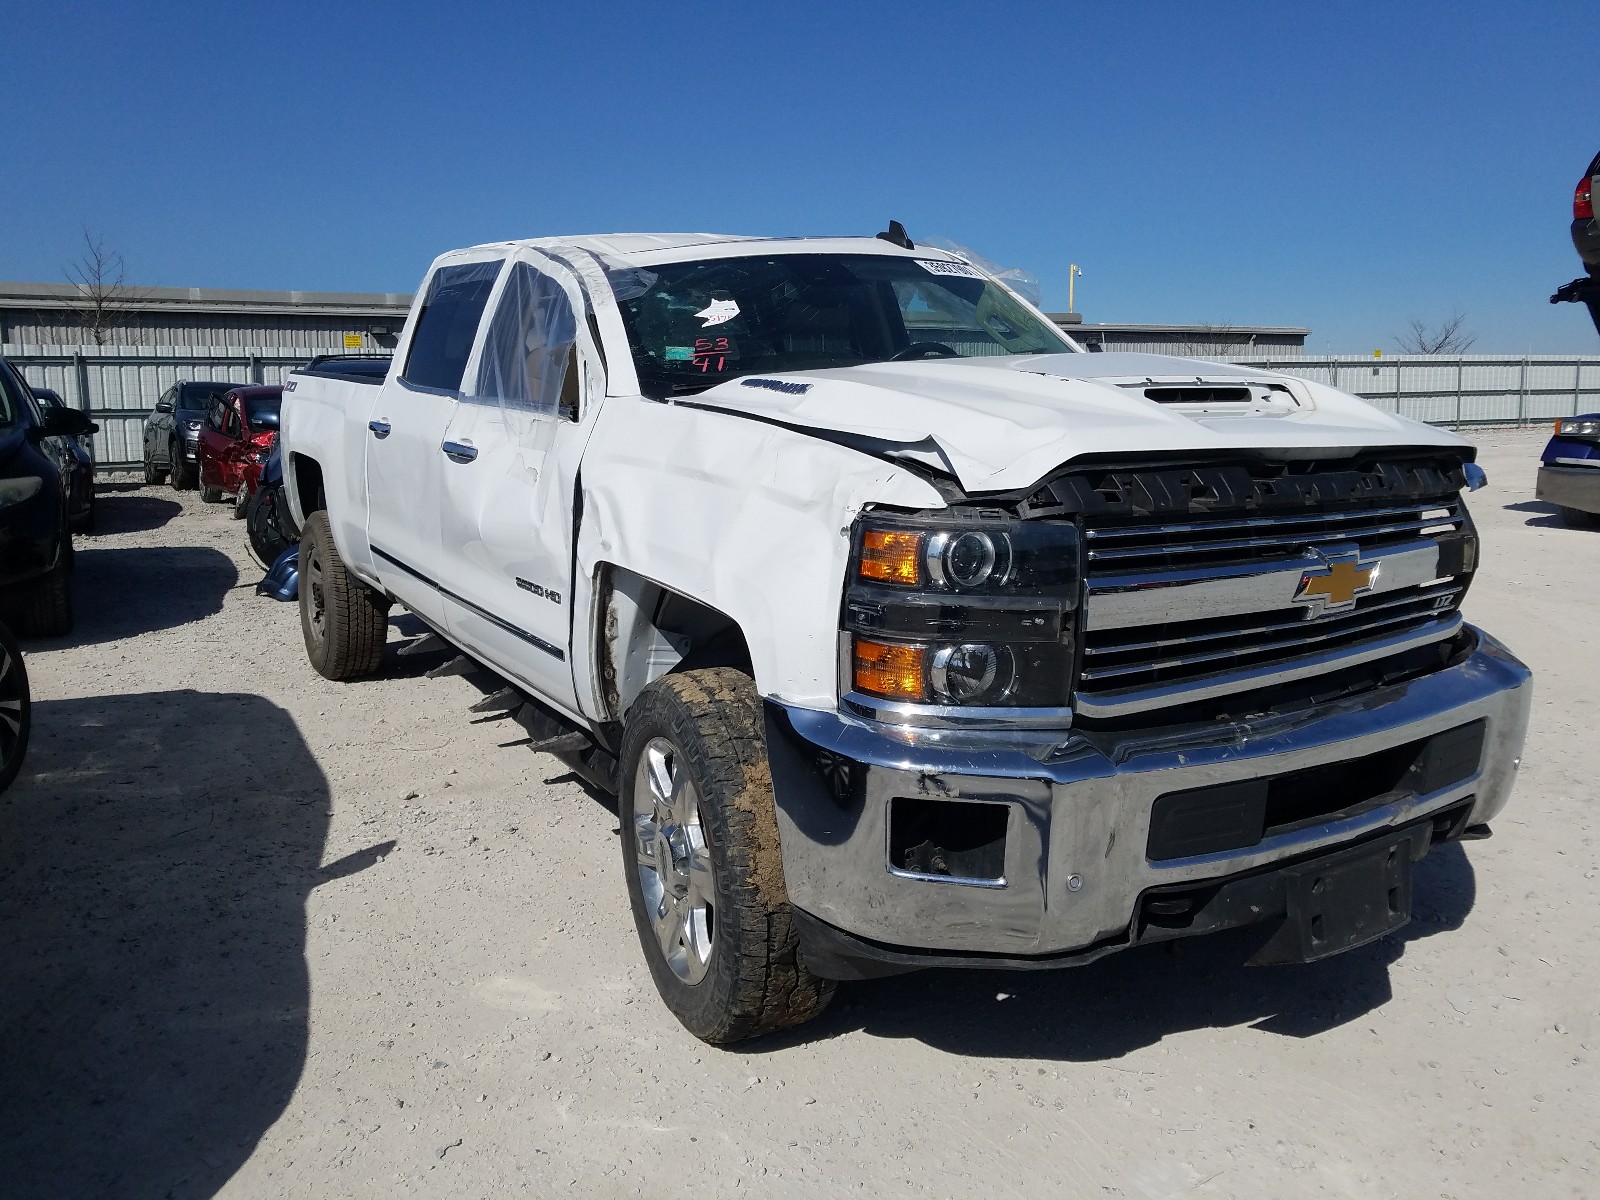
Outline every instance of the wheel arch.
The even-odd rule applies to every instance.
[[[597,567],[595,587],[595,688],[600,706],[607,719],[622,722],[636,698],[649,684],[666,675],[714,667],[729,667],[754,679],[755,673],[746,633],[733,617],[702,601],[613,563],[602,562]]]

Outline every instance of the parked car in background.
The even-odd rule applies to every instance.
[[[91,532],[94,528],[96,496],[94,435],[98,430],[98,425],[91,422],[88,432],[69,439],[78,465],[72,474],[69,489],[70,526],[73,531]],[[70,408],[59,394],[51,388],[35,387],[31,389],[44,411],[65,410]]]
[[[1590,277],[1600,277],[1600,221],[1596,220],[1594,205],[1596,193],[1600,191],[1600,154],[1597,154],[1576,186],[1574,194],[1571,234],[1575,247]]]
[[[208,407],[198,438],[198,479],[203,501],[216,504],[226,493],[236,496],[235,515],[242,518],[247,497],[246,472],[257,477],[277,432],[283,388],[275,385],[237,387],[214,399]]]
[[[1582,528],[1600,527],[1600,412],[1559,419],[1553,435],[1544,448],[1537,478],[1536,498],[1556,506],[1563,521],[1570,526]]]
[[[92,430],[88,416],[72,408],[44,409],[37,402],[27,384],[8,362],[0,357],[0,604],[6,620],[25,636],[61,636],[72,630],[71,577],[73,561],[69,514],[69,480],[78,466],[73,439]]]
[[[182,490],[195,487],[198,477],[197,460],[199,432],[208,408],[213,401],[239,385],[231,382],[207,381],[189,381],[175,384],[164,392],[145,421],[142,434],[145,483],[158,483],[169,476],[173,487]]]
[[[273,565],[286,550],[297,543],[300,535],[283,497],[283,480],[281,439],[275,439],[272,451],[263,465],[259,481],[247,501],[246,518],[249,539],[253,550],[264,565]]]
[[[1600,191],[1600,154],[1597,154],[1575,187],[1573,201],[1571,235],[1576,250],[1587,273],[1563,285],[1549,298],[1551,303],[1575,302],[1585,304],[1598,332],[1600,332],[1600,220],[1596,220],[1595,205],[1596,193]]]

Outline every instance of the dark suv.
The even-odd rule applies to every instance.
[[[175,384],[162,395],[145,421],[143,429],[143,454],[145,483],[159,483],[170,474],[172,486],[178,489],[191,489],[197,486],[198,476],[197,448],[199,431],[212,401],[241,385],[232,382],[194,381]]]
[[[85,414],[72,408],[42,409],[19,374],[0,357],[0,610],[22,633],[35,636],[61,636],[72,630],[70,586],[73,559],[69,519],[69,481],[77,465],[73,439],[91,431],[93,425]]]

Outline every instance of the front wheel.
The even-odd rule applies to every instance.
[[[203,503],[216,504],[221,502],[224,494],[220,487],[202,484],[200,488],[200,497]]]
[[[620,764],[620,815],[626,883],[636,927],[653,980],[665,1004],[689,1031],[710,1044],[725,1044],[799,1025],[824,1011],[836,984],[812,975],[801,961],[795,927],[786,895],[759,698],[749,677],[728,667],[666,675],[643,690],[628,716]]]
[[[311,665],[324,677],[335,680],[352,680],[373,674],[381,663],[387,636],[388,599],[350,575],[336,548],[325,509],[309,516],[299,548],[299,604],[304,642]]]
[[[16,778],[26,753],[31,729],[31,697],[26,669],[20,649],[9,628],[0,623],[0,791],[5,790]]]

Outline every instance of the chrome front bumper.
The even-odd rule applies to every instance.
[[[1587,467],[1552,465],[1541,466],[1537,476],[1536,499],[1585,512],[1600,513],[1600,459],[1595,466]]]
[[[1048,741],[1006,741],[992,733],[963,743],[946,734],[894,729],[829,712],[767,704],[767,734],[788,896],[806,925],[824,927],[880,946],[940,954],[1025,958],[1058,955],[1126,940],[1140,896],[1151,888],[1208,881],[1339,848],[1472,800],[1469,825],[1485,824],[1504,808],[1514,780],[1532,701],[1529,670],[1492,638],[1475,630],[1476,645],[1462,660],[1437,672],[1306,711],[1172,733],[1060,734]],[[1360,759],[1480,720],[1486,723],[1478,769],[1435,793],[1386,795],[1362,811],[1273,833],[1247,849],[1152,861],[1146,857],[1153,803],[1162,795]],[[1003,879],[974,883],[895,870],[889,857],[889,806],[896,799],[959,800],[1007,805]]]

